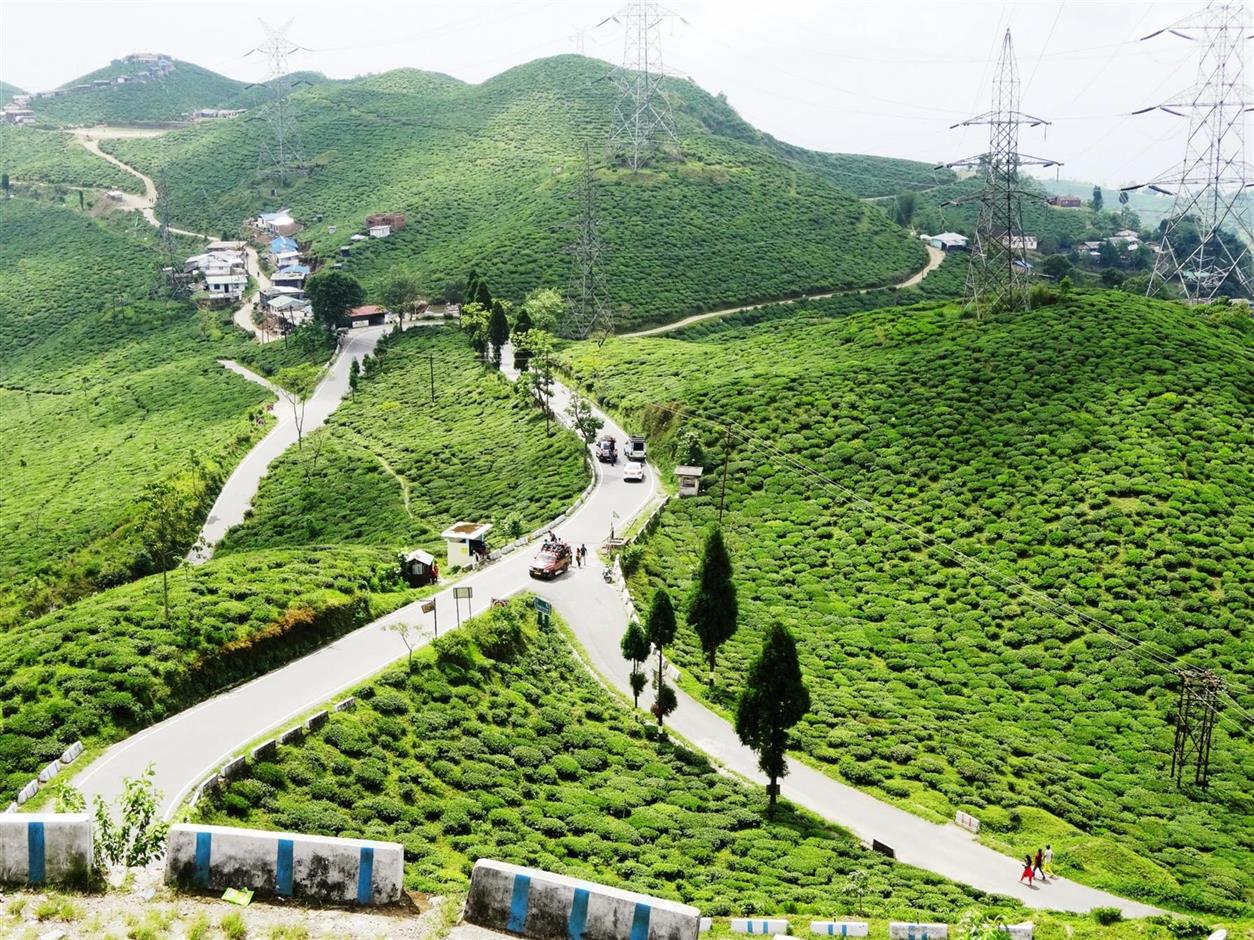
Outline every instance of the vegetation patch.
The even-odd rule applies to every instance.
[[[143,193],[143,183],[136,177],[90,153],[68,134],[27,126],[3,124],[0,128],[0,173],[6,174],[12,181],[39,181],[83,187],[123,190],[134,193]]]

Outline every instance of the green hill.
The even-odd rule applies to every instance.
[[[739,422],[755,437],[736,441],[730,456],[725,524],[742,606],[741,629],[720,656],[715,705],[735,696],[764,623],[781,620],[796,632],[815,703],[798,736],[807,756],[830,772],[939,821],[964,808],[984,820],[983,838],[1014,853],[1052,841],[1061,872],[1126,895],[1181,908],[1249,914],[1254,897],[1246,872],[1254,855],[1254,752],[1247,718],[1230,702],[1215,732],[1211,788],[1177,787],[1168,777],[1178,682],[1154,655],[1218,669],[1246,714],[1254,710],[1253,503],[1247,498],[1254,481],[1254,333],[1244,312],[1198,310],[1118,293],[1084,293],[1019,316],[965,320],[956,307],[936,304],[823,320],[833,302],[812,304],[814,313],[713,332],[696,342],[662,338],[575,345],[564,356],[576,375],[653,440],[651,452],[667,462],[675,439],[692,429],[705,447],[695,461],[717,469],[723,458],[723,420]],[[670,502],[654,535],[626,558],[638,604],[661,584],[682,599],[689,589],[703,531],[718,515],[719,477],[707,469],[709,496]],[[706,675],[694,634],[684,625],[674,656],[694,677]],[[1029,589],[1067,603],[1125,638],[1033,602]],[[968,571],[958,551],[996,574]]]
[[[412,69],[341,84],[303,88],[291,97],[298,142],[313,171],[273,197],[258,181],[258,150],[268,131],[261,109],[232,121],[180,130],[159,141],[112,141],[108,148],[153,175],[165,159],[170,218],[198,230],[233,230],[256,211],[283,203],[311,225],[303,236],[323,258],[334,254],[372,211],[404,211],[409,223],[392,237],[356,246],[346,268],[374,288],[385,271],[398,264],[413,269],[433,294],[475,266],[497,294],[517,299],[534,286],[565,286],[569,277],[568,242],[584,142],[594,147],[608,288],[623,326],[669,319],[680,313],[816,289],[881,285],[899,280],[923,265],[925,253],[915,239],[839,187],[866,169],[871,158],[828,155],[805,155],[749,128],[723,101],[686,82],[670,82],[682,154],[639,174],[608,167],[602,158],[615,98],[602,63],[570,55],[520,65],[477,86]],[[879,160],[895,186],[932,184],[936,173],[924,164]]]
[[[0,80],[0,103],[6,101],[14,95],[25,93],[22,88]]]
[[[0,125],[0,173],[5,173],[15,182],[43,182],[93,188],[114,188],[137,193],[143,193],[143,184],[138,178],[88,152],[67,133],[28,126]]]

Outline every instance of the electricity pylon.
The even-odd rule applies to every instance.
[[[302,160],[295,124],[288,97],[293,86],[302,82],[293,82],[288,70],[288,56],[303,48],[286,37],[293,21],[289,20],[280,27],[273,27],[259,19],[267,34],[266,41],[246,54],[260,53],[267,58],[267,72],[263,81],[248,87],[265,87],[271,94],[265,113],[271,131],[258,152],[262,175],[273,179],[281,186],[286,185],[293,173],[302,168]]]
[[[1209,669],[1180,669],[1181,689],[1178,705],[1172,757],[1171,774],[1178,784],[1182,783],[1187,766],[1193,766],[1194,783],[1204,789],[1208,786],[1212,735],[1219,707],[1219,699],[1225,687],[1221,678]]]
[[[1021,171],[1024,166],[1059,166],[1059,162],[1019,153],[1019,127],[1048,126],[1048,121],[1019,111],[1020,80],[1009,28],[994,72],[990,110],[961,122],[951,128],[985,125],[989,126],[989,151],[945,166],[974,168],[983,176],[984,186],[976,196],[954,201],[952,205],[978,200],[979,208],[974,245],[967,277],[966,301],[979,315],[991,310],[1021,310],[1027,308],[1027,290],[1030,273],[1022,215],[1022,201],[1026,198],[1042,199],[1039,194],[1024,187]]]
[[[625,7],[597,25],[613,20],[624,27],[624,52],[621,66],[610,76],[619,93],[615,107],[609,142],[610,153],[634,170],[642,168],[668,139],[678,145],[670,103],[663,86],[665,74],[662,58],[661,27],[670,18],[683,18],[664,8],[655,0],[630,0]]]
[[[595,200],[595,182],[589,146],[585,144],[584,167],[579,187],[575,194],[579,205],[578,215],[574,221],[576,235],[568,250],[573,259],[571,279],[567,294],[567,309],[560,331],[563,336],[582,339],[599,330],[601,334],[599,345],[613,332],[613,317],[608,305],[608,294],[602,274],[603,250],[598,231]]]
[[[1245,3],[1209,2],[1204,9],[1144,38],[1149,39],[1166,32],[1202,43],[1196,83],[1164,102],[1133,113],[1141,114],[1156,110],[1189,119],[1184,160],[1153,180],[1126,189],[1146,188],[1174,197],[1147,290],[1148,296],[1159,292],[1166,282],[1178,283],[1187,302],[1207,302],[1223,291],[1250,294],[1249,254],[1254,238],[1248,219],[1247,189],[1254,184],[1254,175],[1245,161],[1245,116],[1254,100],[1244,83],[1244,51],[1250,23]]]

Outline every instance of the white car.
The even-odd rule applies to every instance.
[[[645,468],[643,462],[633,461],[626,464],[623,474],[624,481],[631,482],[643,482],[645,475]]]

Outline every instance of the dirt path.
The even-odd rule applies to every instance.
[[[675,331],[698,322],[727,316],[735,313],[783,304],[790,304],[808,300],[818,300],[837,296],[868,293],[872,291],[915,286],[940,265],[946,256],[944,252],[927,244],[928,262],[923,268],[905,280],[892,285],[810,294],[804,294],[794,297],[771,301],[720,309],[691,316],[672,323],[622,335],[625,338],[643,337],[659,335]]]

